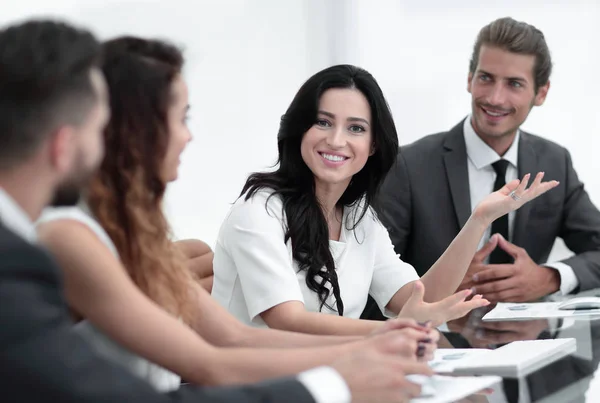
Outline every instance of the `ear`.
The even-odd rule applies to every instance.
[[[374,154],[376,150],[376,148],[374,142],[373,142],[370,149],[369,156],[375,155]]]
[[[50,162],[51,166],[62,175],[67,174],[71,169],[73,165],[76,153],[77,146],[75,129],[71,126],[62,126],[55,131],[49,138]]]
[[[473,73],[470,72],[468,75],[468,81],[467,90],[470,94],[471,93],[471,89],[473,76]]]
[[[534,99],[534,105],[536,106],[540,106],[544,103],[548,93],[550,86],[550,81],[547,82],[547,83],[539,88],[537,93]]]

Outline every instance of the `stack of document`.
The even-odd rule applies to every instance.
[[[536,302],[534,303],[499,303],[489,312],[483,316],[482,320],[487,321],[510,320],[523,320],[543,318],[561,318],[579,316],[592,316],[596,315],[600,317],[600,309],[579,310],[575,309],[558,309],[565,302]]]
[[[525,376],[547,365],[575,352],[576,348],[576,341],[573,337],[565,339],[521,341],[513,342],[494,350],[482,349],[438,349],[433,360],[429,364],[435,372],[459,375],[495,375],[514,378]]]

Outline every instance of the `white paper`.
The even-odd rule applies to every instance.
[[[464,377],[456,377],[436,375],[430,378],[429,383],[435,391],[434,395],[415,398],[410,401],[412,403],[450,403],[469,396],[492,386],[502,381],[502,377],[496,376]]]
[[[536,302],[534,303],[498,303],[495,308],[486,314],[482,319],[483,321],[504,320],[522,320],[544,318],[558,318],[582,316],[596,316],[600,318],[600,311],[593,311],[587,310],[583,311],[575,310],[561,310],[557,308],[562,302]]]
[[[476,357],[480,357],[493,351],[489,349],[468,348],[470,349],[437,349],[434,354],[434,358],[428,362],[429,366],[437,373],[452,373],[456,365],[466,360]]]

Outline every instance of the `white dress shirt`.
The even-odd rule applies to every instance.
[[[302,383],[313,397],[316,403],[351,403],[351,393],[346,383],[339,373],[332,368],[323,366],[302,372],[297,377],[298,381]],[[35,243],[37,240],[36,230],[34,224],[25,212],[7,192],[0,188],[0,220],[7,228],[31,243]]]
[[[468,160],[468,169],[471,209],[475,208],[484,198],[492,192],[496,176],[492,164],[503,158],[509,162],[505,179],[506,183],[518,178],[518,151],[520,132],[518,132],[511,146],[507,151],[504,156],[500,156],[475,133],[469,116],[465,121],[463,129]],[[555,269],[559,272],[561,284],[558,293],[565,295],[574,290],[578,285],[578,281],[571,267],[563,262],[554,262],[552,263],[544,263],[543,266]],[[515,212],[511,211],[508,216],[509,220],[509,242],[513,237]],[[491,228],[489,226],[479,244],[479,249],[488,241],[491,235]],[[537,172],[531,172],[533,177]]]
[[[28,215],[14,200],[5,190],[0,187],[0,222],[9,229],[29,242],[34,244],[37,240],[37,236],[35,228]]]

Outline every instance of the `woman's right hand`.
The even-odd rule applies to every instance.
[[[460,291],[440,301],[432,303],[428,303],[423,300],[425,289],[421,281],[414,281],[412,293],[406,302],[399,313],[399,317],[405,317],[412,318],[420,322],[431,321],[432,326],[436,327],[448,321],[462,317],[472,310],[480,307],[489,305],[489,302],[480,295],[476,295],[469,301],[464,300],[471,295],[471,290],[466,290]]]
[[[380,336],[389,333],[395,333],[403,336],[407,339],[417,343],[416,350],[406,350],[406,358],[415,358],[420,361],[428,361],[432,359],[440,336],[439,332],[428,323],[419,323],[413,319],[409,318],[394,318],[385,322],[369,335],[369,339],[376,338],[375,343],[379,343]]]

